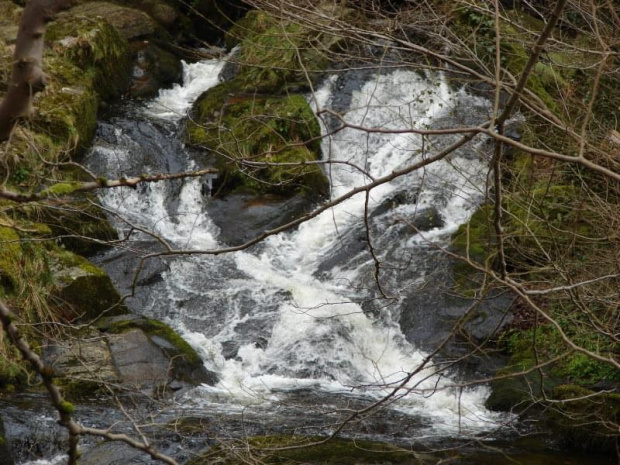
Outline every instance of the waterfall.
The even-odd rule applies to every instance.
[[[372,294],[374,262],[366,247],[349,253],[345,260],[336,259],[364,230],[365,193],[360,193],[289,232],[269,237],[260,246],[225,256],[190,255],[170,260],[161,284],[151,290],[150,303],[139,311],[164,320],[180,332],[199,352],[208,368],[219,373],[220,381],[216,386],[201,386],[185,394],[183,403],[223,411],[253,406],[265,408],[285,395],[300,389],[378,399],[390,392],[428,356],[406,340],[398,323],[404,297],[426,282],[428,274],[421,257],[430,250],[449,245],[451,234],[470,217],[483,199],[488,168],[486,140],[478,138],[443,160],[373,189],[370,198],[372,240],[382,261],[408,264],[406,277],[389,268],[382,275],[392,304],[376,312],[365,311],[364,302]],[[350,125],[387,129],[430,128],[481,121],[490,107],[487,101],[452,88],[441,74],[422,76],[412,71],[399,70],[369,75],[355,83],[347,82],[346,74],[327,79],[308,100],[316,109],[327,108],[340,112]],[[209,217],[199,179],[188,179],[181,183],[157,183],[138,191],[126,188],[102,192],[102,203],[109,209],[182,248],[197,250],[220,248],[218,228]],[[325,160],[347,162],[327,164],[332,199],[439,151],[451,138],[426,138],[410,133],[368,133],[349,127],[324,138],[322,149]],[[456,435],[463,426],[474,432],[495,428],[500,417],[484,409],[487,387],[455,388],[459,381],[431,361],[400,389],[392,409],[430,419],[434,430]],[[178,121],[200,94],[217,83],[224,62],[213,60],[185,66],[185,82],[163,92],[142,111],[172,136]],[[119,173],[119,167],[135,166],[154,172],[168,164],[135,157],[141,148],[124,129],[118,128],[91,151],[91,160],[107,173]],[[432,210],[442,221],[420,233],[402,233],[407,221]],[[197,168],[181,144],[171,145],[175,165],[184,170]],[[338,123],[332,118],[323,118],[323,134],[328,134]],[[400,193],[407,199],[387,208],[380,208]]]

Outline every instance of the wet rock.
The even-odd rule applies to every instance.
[[[231,195],[221,199],[212,199],[206,207],[211,219],[220,229],[219,240],[230,245],[240,245],[258,236],[264,231],[276,228],[296,219],[311,210],[315,202],[303,195],[297,195],[289,199],[276,196],[265,195],[261,196],[237,195]]]
[[[10,447],[5,435],[4,422],[0,416],[0,465],[13,465],[14,463],[12,456],[11,457]]]
[[[80,459],[80,465],[131,465],[152,464],[154,462],[146,453],[122,443],[118,442],[102,442],[85,453]]]
[[[65,429],[56,424],[56,414],[50,406],[49,397],[35,398],[31,395],[20,398],[0,399],[0,416],[4,424],[6,444],[11,448],[9,454],[0,454],[0,464],[10,465],[14,462],[19,464],[36,460],[42,457],[52,457],[65,451],[68,437]]]
[[[447,336],[454,335],[442,351],[442,357],[452,358],[468,354],[479,344],[497,336],[498,332],[512,320],[512,315],[508,310],[513,299],[510,293],[493,291],[479,298],[460,289],[455,274],[455,261],[440,252],[432,251],[424,259],[424,269],[428,271],[423,281],[434,285],[422,285],[406,297],[400,319],[400,326],[409,341],[425,350],[434,350]],[[474,356],[470,357],[462,365],[463,371],[479,371],[490,373],[505,363],[505,356],[494,356],[485,353],[481,358]]]
[[[70,337],[58,342],[47,345],[44,350],[43,355],[44,360],[52,367],[57,375],[61,377],[78,378],[86,380],[98,380],[116,383],[121,380],[120,375],[114,364],[106,338],[97,330],[87,330],[75,335],[77,337]]]
[[[135,242],[133,250],[110,250],[105,256],[95,257],[95,262],[105,270],[122,293],[129,293],[133,284],[135,274],[141,260],[140,252],[152,253],[160,249],[158,244],[143,242]],[[130,309],[137,312],[148,307],[151,294],[150,290],[163,280],[162,274],[170,269],[165,260],[159,257],[155,257],[144,262],[137,283],[137,288],[133,297],[127,300],[127,304]]]
[[[167,87],[176,82],[180,82],[182,78],[182,65],[179,59],[169,52],[161,48],[146,41],[132,43],[132,49],[136,57],[134,61],[130,91],[130,96],[138,98],[145,98],[155,96],[161,88]]]

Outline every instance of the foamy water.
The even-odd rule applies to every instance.
[[[221,378],[217,386],[202,386],[187,394],[186,404],[235,409],[250,405],[266,405],[279,399],[281,392],[304,388],[333,392],[352,392],[378,400],[421,366],[427,355],[406,341],[395,319],[386,313],[379,321],[365,313],[355,299],[351,284],[357,282],[372,263],[370,256],[356,266],[335,269],[319,278],[316,273],[322,261],[340,247],[341,237],[364,220],[365,197],[362,192],[290,232],[268,238],[259,251],[245,251],[226,256],[193,256],[172,261],[159,297],[148,311],[168,316],[168,321],[199,351],[209,369],[216,371]],[[428,245],[430,241],[447,246],[451,234],[470,217],[482,199],[488,169],[481,140],[477,140],[465,151],[372,190],[369,207],[377,206],[394,193],[410,187],[417,190],[417,203],[401,205],[390,214],[406,217],[431,206],[437,209],[443,220],[442,226],[411,236],[402,245],[403,249]],[[441,75],[424,78],[410,71],[396,71],[373,78],[352,95],[349,111],[343,116],[351,124],[384,129],[427,128],[460,106],[484,107],[486,103],[461,91],[451,90]],[[186,180],[180,191],[176,215],[171,215],[166,208],[171,192],[165,182],[150,186],[147,192],[137,193],[130,189],[107,190],[102,196],[106,206],[154,231],[178,247],[200,250],[219,248],[218,231],[206,213],[200,193],[200,179]],[[334,164],[327,167],[334,199],[370,181],[368,175],[376,179],[411,164],[436,150],[416,134],[369,134],[349,128],[323,140],[323,157],[347,162],[362,168],[366,174],[349,165]],[[485,409],[486,386],[462,390],[451,387],[457,381],[438,371],[432,361],[400,388],[398,410],[431,418],[436,429],[455,435],[465,426],[473,432],[493,428],[498,417]],[[185,83],[165,91],[147,107],[148,116],[177,122],[201,93],[217,84],[222,62],[211,61],[185,66]],[[221,349],[226,342],[239,339],[239,326],[251,326],[253,321],[267,322],[266,343],[249,342],[240,346],[234,358],[225,359]],[[337,90],[335,77],[324,82],[310,102],[319,108],[329,108]],[[117,163],[132,155],[123,148],[110,148],[109,159]],[[204,308],[192,312],[182,307],[188,299],[204,302]],[[189,170],[195,168],[185,153],[178,154]],[[394,289],[396,302],[406,295],[407,289]],[[209,330],[196,331],[188,321],[193,321]]]

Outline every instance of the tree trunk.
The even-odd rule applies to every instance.
[[[73,4],[73,0],[28,0],[22,15],[14,55],[12,75],[9,84],[7,93],[0,105],[0,142],[7,140],[18,118],[31,114],[33,96],[44,89],[48,81],[48,76],[43,72],[42,63],[45,30],[47,23],[53,20],[58,12],[69,7]]]

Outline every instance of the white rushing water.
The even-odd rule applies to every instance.
[[[322,262],[340,248],[343,237],[363,222],[365,197],[362,192],[300,226],[297,230],[268,238],[260,248],[224,256],[192,256],[172,261],[164,277],[163,296],[153,297],[153,313],[166,318],[202,355],[209,369],[219,372],[219,384],[197,388],[185,398],[189,406],[196,404],[225,409],[264,404],[278,400],[281,392],[304,388],[381,398],[421,365],[427,355],[406,341],[390,311],[379,319],[366,314],[356,299],[355,285],[373,266],[370,255],[356,261],[354,266],[337,266],[319,278],[317,272]],[[431,206],[437,209],[444,223],[422,234],[411,234],[400,246],[405,254],[417,247],[428,247],[429,240],[447,246],[451,234],[468,219],[482,199],[487,172],[482,140],[477,140],[465,151],[371,190],[370,207],[378,206],[397,191],[416,190],[416,203],[396,206],[390,213],[395,223]],[[462,107],[486,107],[486,102],[450,88],[441,75],[424,78],[413,72],[400,70],[373,77],[352,94],[345,120],[351,124],[386,129],[426,128]],[[200,179],[184,181],[174,215],[168,207],[170,186],[159,182],[140,194],[130,189],[107,190],[102,198],[107,207],[164,237],[178,247],[198,250],[218,248],[218,231],[203,208]],[[322,141],[324,157],[350,163],[329,165],[333,199],[359,186],[402,168],[438,149],[414,134],[365,133],[349,127]],[[450,387],[456,380],[434,372],[439,368],[430,363],[403,385],[395,409],[431,418],[435,429],[454,434],[463,426],[474,430],[493,428],[497,418],[483,407],[488,391],[484,386],[460,390]],[[178,121],[202,92],[217,84],[222,62],[213,61],[185,66],[185,84],[166,90],[148,106],[147,115],[167,121]],[[221,348],[228,341],[239,339],[238,328],[250,326],[262,322],[266,340],[261,345],[251,341],[241,344],[235,357],[224,359]],[[309,101],[320,108],[329,108],[339,91],[336,77],[327,80]],[[112,168],[131,157],[129,149],[102,148]],[[187,318],[182,307],[189,298],[204,301],[204,308]],[[389,291],[400,300],[409,290],[392,286]],[[389,235],[392,224],[377,225],[381,234]],[[186,154],[179,154],[188,169],[193,167]],[[200,332],[189,322],[202,326]]]

